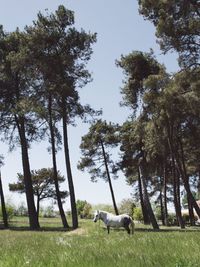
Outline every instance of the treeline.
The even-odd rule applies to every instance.
[[[163,224],[168,225],[169,221],[168,208],[169,197],[173,199],[178,224],[184,229],[185,225],[181,211],[181,188],[185,190],[188,204],[190,224],[195,225],[194,209],[200,218],[200,210],[192,191],[198,191],[200,180],[199,148],[200,130],[199,124],[200,120],[199,65],[200,45],[200,7],[198,1],[153,1],[139,0],[139,12],[155,25],[157,38],[164,53],[172,50],[177,52],[180,69],[177,73],[172,74],[168,73],[164,65],[160,64],[155,57],[152,51],[148,52],[134,51],[128,55],[123,55],[116,61],[116,65],[124,71],[124,83],[121,90],[122,98],[121,105],[129,107],[130,113],[129,119],[121,125],[106,122],[100,119],[94,119],[87,134],[82,137],[81,148],[82,156],[77,167],[82,170],[88,169],[91,176],[92,181],[102,178],[108,182],[113,202],[115,213],[119,213],[112,185],[112,176],[117,177],[118,171],[123,171],[127,182],[137,188],[136,194],[141,204],[144,222],[152,224],[154,229],[159,228],[151,203],[151,196],[157,197],[161,210],[161,217]],[[41,140],[48,136],[52,158],[53,174],[58,206],[64,227],[68,227],[60,196],[56,158],[56,151],[62,143],[66,159],[66,165],[72,209],[73,228],[79,227],[68,145],[67,127],[78,116],[85,119],[86,114],[93,118],[100,113],[93,110],[88,106],[81,105],[77,88],[86,85],[91,79],[90,74],[86,68],[86,64],[90,58],[92,51],[91,46],[96,40],[96,35],[77,30],[73,27],[74,17],[72,12],[60,6],[55,13],[45,16],[39,13],[37,19],[32,26],[26,27],[23,32],[17,30],[11,33],[4,32],[2,26],[0,36],[0,130],[11,147],[17,144],[21,146],[24,183],[31,229],[39,229],[39,223],[34,201],[34,196],[28,153],[32,141]],[[120,149],[119,160],[113,161],[112,154],[118,148]],[[62,122],[62,135],[57,125]]]
[[[130,118],[120,126],[100,120],[93,123],[88,134],[83,137],[81,147],[83,156],[79,163],[79,168],[83,170],[87,168],[93,180],[101,177],[109,182],[111,193],[116,214],[118,214],[110,177],[111,173],[115,175],[119,169],[123,171],[129,184],[136,184],[145,223],[152,223],[155,230],[159,228],[150,200],[151,196],[157,197],[161,211],[161,218],[164,225],[169,225],[168,200],[172,198],[174,205],[178,224],[184,229],[185,225],[181,211],[181,191],[183,187],[187,197],[190,224],[195,225],[195,219],[194,210],[200,218],[200,209],[192,192],[199,193],[200,183],[200,166],[199,162],[200,150],[199,146],[200,140],[200,93],[199,86],[200,68],[199,64],[200,50],[200,5],[195,1],[149,1],[141,0],[139,4],[139,11],[145,18],[153,22],[161,49],[166,53],[171,50],[177,52],[180,69],[177,73],[170,74],[166,70],[165,66],[157,61],[152,51],[148,52],[134,51],[128,55],[122,56],[116,63],[124,72],[124,82],[121,92],[123,98],[121,105],[129,107],[130,111]],[[120,147],[120,161],[113,163],[111,156],[111,147]]]
[[[37,229],[40,227],[34,201],[33,182],[30,168],[29,155],[29,150],[32,142],[44,140],[44,138],[48,138],[49,142],[49,148],[52,158],[52,168],[57,202],[63,225],[66,229],[69,226],[63,208],[59,185],[56,157],[57,150],[62,146],[65,156],[65,161],[68,180],[72,214],[73,228],[78,228],[75,193],[70,162],[68,143],[67,128],[69,124],[73,123],[76,117],[84,118],[89,114],[94,116],[95,112],[88,106],[83,106],[80,102],[78,89],[88,83],[91,79],[90,74],[86,69],[86,65],[92,53],[92,45],[96,40],[96,34],[86,33],[84,30],[78,31],[74,28],[74,13],[63,6],[59,6],[55,13],[44,15],[39,13],[36,19],[31,26],[26,26],[22,32],[18,29],[13,32],[5,32],[2,25],[0,29],[0,126],[2,139],[8,142],[11,150],[14,146],[20,145],[21,149],[24,185],[29,216],[30,228]],[[4,223],[7,228],[6,215],[4,212]],[[57,126],[62,124],[62,134]],[[2,210],[5,210],[4,205],[4,201],[2,200]]]

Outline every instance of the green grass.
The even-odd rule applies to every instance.
[[[0,267],[21,267],[25,266],[38,267],[57,267],[55,266],[64,267],[105,267],[135,267],[139,266],[143,267],[161,267],[170,266],[179,267],[188,266],[195,267],[200,266],[199,254],[200,248],[200,228],[189,228],[181,232],[178,228],[164,228],[158,232],[154,232],[148,227],[146,228],[142,225],[136,225],[136,230],[134,236],[129,236],[124,230],[111,230],[110,235],[108,235],[102,223],[99,225],[87,220],[81,220],[79,229],[65,232],[61,231],[54,231],[61,228],[61,224],[59,219],[42,219],[41,225],[45,231],[33,231],[22,230],[14,227],[13,230],[1,230],[0,235]],[[19,225],[24,227],[28,221],[24,219],[18,219],[13,222],[13,226]]]

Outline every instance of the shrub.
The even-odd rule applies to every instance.
[[[88,203],[87,202],[84,206],[83,211],[81,213],[82,218],[86,218],[90,219],[92,215],[91,212],[92,210],[92,206]]]
[[[20,204],[15,210],[15,216],[28,216],[28,210],[25,204],[23,202],[21,203]]]
[[[131,215],[129,216],[133,216],[133,212],[135,207],[136,207],[134,201],[133,203],[133,199],[129,198],[130,199],[123,199],[119,205],[119,213],[121,214],[125,213]]]
[[[45,208],[44,207],[41,213],[44,218],[52,218],[56,217],[55,212],[52,206],[49,206]]]
[[[15,212],[15,208],[11,205],[10,204],[6,204],[6,209],[8,222],[9,221],[13,218]],[[4,217],[3,216],[2,212],[2,208],[0,208],[0,218]]]
[[[177,219],[175,214],[173,213],[169,213],[168,216],[168,221],[169,225],[173,226],[171,225],[177,225]]]
[[[143,221],[143,215],[141,207],[135,207],[134,209],[134,213],[133,214],[134,220],[141,222]]]
[[[182,215],[183,219],[186,224],[189,223],[190,223],[190,217],[188,213],[183,213]],[[198,216],[194,215],[195,221],[199,220],[198,219]]]

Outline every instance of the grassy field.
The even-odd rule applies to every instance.
[[[140,266],[149,267],[153,266],[163,267],[168,266],[181,267],[183,266],[200,267],[200,258],[199,254],[200,248],[200,228],[189,228],[181,231],[177,228],[163,228],[160,232],[155,232],[141,225],[136,225],[136,230],[134,236],[129,236],[124,230],[112,230],[108,236],[102,222],[100,225],[88,220],[81,220],[79,229],[72,231],[62,231],[61,224],[58,219],[44,219],[40,222],[43,229],[42,231],[33,232],[26,230],[27,220],[23,218],[12,223],[12,230],[1,230],[0,235],[0,267],[20,267],[24,266],[39,267],[43,266],[60,267],[112,267],[135,267]],[[16,225],[21,226],[21,228],[15,227]]]

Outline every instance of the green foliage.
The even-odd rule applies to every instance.
[[[92,218],[92,208],[91,204],[86,201],[81,200],[77,200],[76,205],[78,215],[82,218]]]
[[[183,219],[186,224],[189,224],[190,222],[190,218],[189,213],[185,213],[185,211],[182,215]],[[195,221],[199,220],[198,219],[198,216],[196,215],[194,215]]]
[[[36,170],[32,170],[31,175],[32,173],[32,179],[33,189],[34,195],[38,197],[39,201],[40,201],[47,198],[52,198],[56,199],[56,195],[54,181],[54,176],[53,169],[49,168],[41,168],[43,169]],[[18,180],[17,183],[9,184],[9,190],[15,192],[24,193],[25,191],[24,176],[18,172],[17,177]],[[58,171],[58,183],[60,184],[65,181],[65,178]],[[60,191],[61,197],[63,199],[67,197],[69,192],[65,191]]]
[[[158,74],[161,66],[159,64],[155,59],[153,55],[153,52],[148,53],[144,53],[139,51],[133,51],[133,52],[126,56],[121,55],[121,60],[117,61],[117,66],[121,67],[122,68],[125,75],[124,87],[122,88],[121,92],[123,96],[123,100],[122,105],[124,105],[132,108],[132,111],[136,112],[143,95],[145,91],[145,87],[143,83],[145,79],[149,76],[154,74]]]
[[[20,204],[16,209],[15,207],[15,215],[18,216],[28,216],[28,210],[24,203],[23,202],[21,203]]]
[[[143,221],[143,216],[141,207],[135,207],[134,210],[133,214],[134,220],[141,222]]]
[[[40,216],[46,218],[54,218],[56,215],[56,213],[55,213],[53,205],[48,205],[50,206],[44,207],[42,208],[40,212]]]
[[[101,178],[108,182],[108,174],[106,170],[106,165],[110,166],[110,171],[116,179],[116,173],[117,169],[114,163],[111,158],[111,153],[104,151],[107,149],[114,148],[118,146],[119,138],[119,126],[115,124],[111,123],[107,123],[106,121],[99,120],[90,126],[89,131],[86,135],[82,137],[82,141],[80,146],[81,152],[83,156],[78,163],[78,168],[83,171],[86,169],[88,169],[91,179],[94,183],[99,178]]]
[[[11,220],[15,214],[15,207],[14,206],[10,204],[6,204],[5,209],[6,207],[7,217],[8,221],[12,221]],[[3,218],[2,212],[2,208],[0,208],[0,218]]]
[[[98,204],[93,206],[93,210],[101,210],[106,211],[112,213],[114,213],[114,209],[112,205],[108,204]]]
[[[175,213],[169,213],[168,216],[168,222],[170,226],[172,226],[177,225],[177,218]]]
[[[182,231],[176,227],[166,228],[160,231],[151,232],[149,227],[136,223],[136,230],[134,235],[129,237],[124,230],[111,230],[109,237],[102,224],[98,225],[89,220],[80,220],[80,228],[74,231],[19,231],[13,231],[7,230],[1,231],[0,240],[0,265],[5,266],[9,266],[24,267],[28,265],[32,267],[40,266],[43,267],[47,266],[92,267],[97,266],[120,267],[124,266],[145,267],[165,266],[166,267],[176,266],[199,267],[199,261],[200,238],[198,227],[190,227]],[[40,220],[42,225],[47,230],[52,229],[52,225],[58,229],[61,225],[60,219],[56,218],[49,219],[45,218]],[[24,226],[25,217],[20,220],[18,226]],[[20,219],[15,218],[15,222]]]
[[[161,0],[155,1],[143,0],[139,0],[139,9],[141,14],[146,18],[152,22],[156,28],[156,35],[159,39],[160,46],[163,51],[166,52],[170,50],[175,50],[180,54],[179,61],[181,66],[190,66],[198,65],[199,61],[200,50],[199,45],[199,36],[200,20],[199,5],[198,1],[178,1],[174,0],[166,1]]]
[[[119,204],[119,213],[121,214],[125,213],[131,215],[129,216],[133,216],[134,211],[135,207],[135,203],[134,203],[133,199],[129,198],[130,199],[123,199]]]

